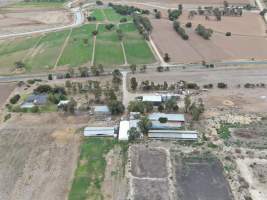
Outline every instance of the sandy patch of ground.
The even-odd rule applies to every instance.
[[[266,178],[267,170],[267,160],[246,158],[244,159],[238,159],[236,160],[238,167],[241,172],[241,174],[249,184],[249,190],[253,199],[254,200],[260,200],[267,199],[267,193],[266,189],[267,185],[267,176]]]

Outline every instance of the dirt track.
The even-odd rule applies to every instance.
[[[66,199],[76,164],[76,160],[78,156],[79,136],[74,133],[77,128],[83,126],[84,120],[80,118],[66,117],[61,117],[57,114],[44,114],[38,115],[25,114],[22,116],[13,117],[7,124],[0,127],[0,200],[28,200],[32,199],[45,200],[59,200]]]

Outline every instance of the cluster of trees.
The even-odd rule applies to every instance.
[[[139,33],[143,35],[144,39],[149,40],[149,36],[152,31],[153,28],[149,19],[147,18],[149,17],[145,17],[137,14],[134,14],[133,17],[133,21],[139,32]]]
[[[173,23],[173,27],[176,32],[183,38],[181,39],[188,40],[189,38],[189,37],[186,33],[184,29],[184,27],[183,29],[178,21],[174,21]]]
[[[154,9],[154,14],[156,19],[160,19],[162,16],[160,11],[156,9]]]
[[[101,64],[97,64],[99,65],[95,65],[91,66],[91,72],[94,76],[98,76],[103,73],[104,73],[104,66]]]
[[[149,120],[149,118],[146,116],[143,117],[140,120],[137,125],[138,125],[138,128],[139,128],[140,132],[137,130],[137,128],[134,128],[134,127],[130,129],[129,129],[128,134],[129,135],[129,138],[128,139],[129,139],[129,142],[134,142],[135,140],[139,139],[141,136],[140,132],[145,136],[147,136],[147,135],[152,126],[152,122]]]
[[[198,99],[198,100],[197,104],[196,102],[192,102],[192,101],[189,95],[187,95],[184,100],[184,105],[185,111],[186,113],[190,113],[192,115],[192,119],[195,120],[199,120],[200,115],[204,112],[205,109],[204,106],[202,99]]]
[[[244,83],[244,88],[255,88],[256,87],[260,88],[264,88],[267,86],[263,83],[256,84],[252,83],[246,83],[245,85]]]
[[[182,14],[183,8],[182,4],[179,4],[178,7],[178,9],[170,10],[169,8],[168,12],[168,16],[169,20],[173,21],[178,19],[181,14]]]
[[[53,87],[49,85],[45,84],[43,85],[39,85],[35,90],[34,88],[34,93],[37,94],[48,94],[48,100],[52,103],[57,104],[62,100],[67,100],[66,92],[64,87],[57,86]]]
[[[179,110],[179,106],[178,108],[177,102],[175,97],[173,97],[167,100],[162,104],[158,106],[158,111],[161,112],[165,111],[170,112],[178,112]]]
[[[147,81],[142,81],[140,85],[140,89],[144,91],[159,90],[174,90],[176,88],[175,84],[172,84],[168,85],[167,81],[163,81],[165,82],[163,84],[157,83],[159,84],[156,84],[152,81],[151,81],[145,80]]]
[[[88,16],[87,19],[89,22],[94,21],[96,21],[96,17],[94,16]]]
[[[167,66],[168,67],[159,66],[156,68],[157,72],[171,71],[169,70],[171,69]],[[164,61],[166,62],[169,62],[170,59],[168,54],[165,54],[164,59],[165,57]],[[167,59],[168,56],[169,59]]]
[[[105,27],[107,30],[112,30],[114,28],[114,24],[106,24]]]
[[[227,88],[227,84],[222,82],[221,82],[217,84],[217,87],[221,89],[223,89]]]
[[[146,113],[152,112],[153,110],[153,104],[150,102],[135,101],[131,101],[128,106],[128,108],[127,108],[129,112],[139,112],[143,114]]]
[[[117,29],[116,32],[119,40],[122,41],[124,35],[121,29]]]
[[[203,25],[199,24],[196,28],[195,30],[197,34],[201,36],[202,37],[207,40],[212,36],[213,32],[213,30],[209,28],[205,28]]]
[[[109,6],[113,8],[118,14],[123,15],[131,15],[135,13],[142,14],[149,14],[150,12],[149,10],[145,10],[132,6],[122,5],[118,5],[111,3],[109,3]]]

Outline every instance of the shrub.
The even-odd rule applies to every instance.
[[[87,19],[89,21],[96,21],[96,17],[94,16],[88,16]]]
[[[125,18],[121,18],[120,20],[120,24],[121,23],[127,22],[127,18],[123,17]]]
[[[192,23],[191,22],[187,22],[185,26],[188,28],[191,28],[192,27]]]
[[[167,123],[168,119],[165,117],[160,117],[159,120],[160,123]]]
[[[97,0],[96,3],[98,5],[103,5],[103,2],[99,0]]]
[[[222,89],[227,88],[227,84],[221,82],[217,84],[217,87]]]
[[[20,96],[21,95],[17,94],[11,98],[10,101],[11,104],[15,104],[19,101],[20,97]]]
[[[226,32],[225,36],[226,35],[227,36],[231,36],[231,32]]]
[[[169,20],[173,21],[178,19],[178,18],[182,13],[182,11],[180,10],[174,9],[176,10],[168,10],[168,14],[170,14],[168,16]]]
[[[4,121],[4,122],[10,119],[11,118],[11,114],[9,112],[6,116],[5,114]]]
[[[39,107],[37,106],[32,107],[30,110],[32,113],[38,113],[39,111]]]
[[[97,32],[99,31],[95,30],[93,32],[92,30],[92,35],[95,36],[99,33]]]
[[[202,88],[208,89],[212,89],[213,88],[213,84],[206,84],[202,86],[204,87]]]
[[[105,24],[105,28],[108,30],[111,30],[114,26],[114,24],[108,24],[106,26]]]
[[[48,85],[44,84],[46,85],[41,85],[37,87],[34,91],[34,93],[48,93],[52,91],[52,87],[49,85]]]
[[[186,88],[189,89],[199,89],[198,85],[195,83],[186,83]]]
[[[48,80],[53,80],[53,78],[52,74],[49,74],[48,76]]]

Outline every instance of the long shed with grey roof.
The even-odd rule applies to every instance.
[[[100,136],[104,136],[102,137],[106,136],[113,137],[115,136],[115,131],[114,127],[86,127],[84,130],[84,136],[93,137]]]

